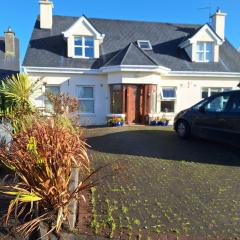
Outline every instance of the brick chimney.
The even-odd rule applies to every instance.
[[[14,57],[15,53],[15,34],[10,27],[9,27],[5,33],[5,54],[8,55],[13,55]]]
[[[219,36],[220,38],[221,36],[222,40],[225,40],[225,19],[227,15],[226,13],[222,13],[220,9],[221,8],[218,8],[215,14],[211,17],[212,19],[212,25],[215,31]]]
[[[40,7],[40,28],[43,29],[52,29],[53,15],[53,3],[49,0],[41,0],[39,1]]]

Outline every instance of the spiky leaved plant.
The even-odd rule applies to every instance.
[[[1,81],[0,92],[4,100],[0,110],[0,118],[10,121],[12,126],[15,131],[19,131],[23,126],[23,121],[24,123],[29,115],[30,118],[33,114],[37,114],[37,109],[33,105],[31,99],[39,88],[39,80],[34,81],[29,78],[27,74],[22,73],[17,75],[13,75]]]
[[[38,217],[34,217],[29,221],[19,227],[18,230],[23,232],[27,235],[37,228],[41,222],[48,222],[51,226],[50,231],[54,231],[59,232],[64,221],[68,219],[69,211],[69,205],[71,200],[81,198],[81,192],[94,186],[94,181],[92,178],[95,173],[89,173],[89,161],[85,142],[77,133],[70,131],[66,128],[55,124],[54,119],[33,119],[30,127],[24,129],[13,136],[13,140],[10,146],[6,146],[0,150],[0,158],[4,164],[15,170],[19,178],[19,182],[14,186],[7,186],[8,191],[3,192],[14,197],[9,206],[6,220],[8,221],[9,217],[12,213],[23,214],[24,210],[31,202],[31,207],[27,214],[32,214],[34,210],[33,206],[37,204],[39,209],[39,213]],[[81,181],[74,191],[69,191],[69,185],[72,168],[75,166],[79,167],[81,171]]]
[[[5,97],[7,107],[15,107],[23,109],[28,111],[33,109],[33,104],[32,106],[31,98],[36,91],[38,90],[39,86],[38,81],[32,81],[27,74],[21,73],[22,74],[13,75],[1,81],[0,93]]]

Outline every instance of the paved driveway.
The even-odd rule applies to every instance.
[[[101,175],[105,176],[109,175],[93,194],[93,201],[97,203],[93,210],[94,219],[92,226],[98,234],[118,237],[122,236],[122,239],[128,239],[129,235],[133,239],[160,239],[166,236],[180,236],[186,239],[237,239],[240,235],[240,185],[239,181],[240,171],[240,150],[228,147],[218,143],[194,139],[187,141],[183,141],[177,138],[174,132],[169,128],[138,126],[140,127],[107,128],[87,129],[88,143],[93,147],[90,151],[96,167],[109,163],[113,163],[111,167],[105,168]],[[116,169],[120,170],[115,174]]]

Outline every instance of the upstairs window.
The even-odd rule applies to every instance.
[[[152,47],[150,41],[146,40],[138,40],[137,42],[139,47],[144,50],[152,50]]]
[[[75,57],[86,58],[94,58],[94,39],[93,37],[79,36],[74,38],[74,45]]]
[[[197,45],[197,62],[213,62],[213,43],[209,42],[198,42]]]

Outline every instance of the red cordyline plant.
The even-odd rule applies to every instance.
[[[65,113],[69,114],[70,113],[74,113],[79,111],[79,102],[77,98],[69,96],[69,95],[63,93],[55,94],[48,92],[47,91],[46,96],[49,100],[52,106],[54,114],[61,115]]]
[[[7,222],[11,214],[15,213],[18,217],[28,209],[26,216],[34,215],[34,206],[38,206],[38,217],[32,217],[29,221],[20,226],[17,230],[24,232],[27,236],[39,227],[40,222],[46,222],[52,226],[49,232],[54,231],[58,233],[61,229],[62,223],[68,219],[69,211],[69,205],[72,200],[76,200],[80,198],[83,191],[94,186],[95,182],[92,177],[96,172],[89,173],[89,161],[85,141],[76,133],[72,132],[67,129],[56,124],[53,119],[33,119],[31,127],[24,129],[13,136],[13,140],[11,144],[0,149],[0,158],[4,164],[14,170],[19,178],[19,182],[14,186],[8,186],[4,193],[13,196],[13,200],[10,202],[6,220]],[[71,173],[73,167],[79,167],[81,171],[82,180],[74,191],[69,191],[69,185]]]

